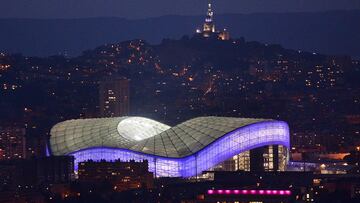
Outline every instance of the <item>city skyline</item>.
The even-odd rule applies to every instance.
[[[360,197],[360,60],[356,59],[356,41],[360,39],[355,25],[360,15],[360,11],[336,11],[317,13],[234,15],[218,15],[222,5],[236,7],[246,1],[225,0],[217,7],[207,1],[195,1],[203,3],[202,16],[181,18],[173,15],[157,18],[157,23],[151,23],[155,19],[131,20],[116,18],[101,18],[68,20],[0,19],[0,27],[5,28],[1,35],[8,48],[31,47],[34,55],[0,50],[0,203],[79,203],[90,202],[105,203],[122,202],[131,203],[150,202],[215,203],[359,203]],[[37,49],[60,44],[67,49],[76,41],[83,53],[69,56],[66,52],[48,56],[34,56]],[[270,43],[242,36],[240,31],[247,31],[251,29],[266,36],[272,32],[277,39],[299,40],[291,50],[285,44]],[[324,43],[328,50],[339,51],[333,47],[341,46],[351,54],[326,54],[298,46],[308,37],[314,37],[314,48]],[[317,1],[280,1],[275,1],[288,11],[298,2],[304,8],[325,9],[334,6],[334,2],[316,7]],[[144,5],[149,13],[161,14],[171,1],[161,4],[162,0],[138,4],[137,11],[141,12]],[[69,2],[74,6],[63,14],[70,17],[82,2],[65,1],[58,10],[64,10]],[[186,1],[178,1],[170,6],[178,12],[184,9],[188,12],[198,9],[194,5],[178,6]],[[58,6],[55,0],[39,16],[53,11],[51,6]],[[147,41],[149,33],[160,41],[155,44]],[[170,37],[166,32],[172,29],[181,34]],[[30,14],[34,4],[27,2]],[[240,21],[247,23],[249,27],[238,25]],[[128,38],[118,38],[125,31]],[[108,42],[105,34],[114,37]],[[94,0],[92,6],[104,1]],[[92,10],[102,13],[102,7]],[[287,33],[289,37],[282,37],[279,33]],[[347,5],[354,1],[348,1],[340,5]]]

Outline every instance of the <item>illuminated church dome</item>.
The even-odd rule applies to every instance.
[[[225,29],[224,29],[221,31],[217,31],[215,27],[214,18],[213,20],[214,14],[211,3],[208,3],[208,6],[205,20],[202,30],[198,29],[196,31],[197,34],[205,38],[214,38],[222,40],[228,40],[230,39],[230,35],[228,31]]]
[[[288,126],[285,122],[272,120],[228,117],[200,117],[189,120],[172,127],[150,119],[141,117],[117,117],[115,118],[83,119],[65,121],[57,124],[51,129],[50,148],[52,155],[71,155],[75,157],[75,163],[90,160],[118,160],[127,161],[131,160],[140,161],[145,159],[149,161],[149,170],[154,172],[156,176],[179,177],[189,177],[199,174],[203,171],[208,170],[240,153],[264,146],[280,145],[289,148],[289,131]]]

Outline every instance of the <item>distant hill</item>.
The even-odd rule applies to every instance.
[[[76,19],[0,19],[0,50],[13,53],[20,53],[31,56],[42,56],[58,54],[78,55],[83,51],[104,44],[139,38],[155,44],[166,38],[179,38],[184,35],[191,35],[197,27],[201,27],[204,16],[164,16],[155,18],[132,20],[120,18],[98,18]],[[360,59],[360,11],[331,11],[316,13],[267,13],[245,14],[227,14],[214,16],[218,28],[227,27],[234,38],[243,37],[248,41],[250,40],[279,44],[287,48],[304,50],[312,52],[341,55],[346,54]]]

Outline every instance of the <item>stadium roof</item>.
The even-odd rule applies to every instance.
[[[188,156],[197,152],[224,135],[239,128],[253,124],[272,120],[245,118],[221,117],[200,117],[189,120],[172,127],[150,119],[142,117],[118,117],[114,118],[82,119],[64,121],[54,126],[51,131],[50,144],[53,155],[63,155],[84,149],[94,147],[102,147],[126,149],[136,152],[171,158],[180,158]]]

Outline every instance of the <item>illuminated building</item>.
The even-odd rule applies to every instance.
[[[153,188],[153,174],[148,171],[148,163],[146,160],[141,162],[136,162],[132,160],[128,162],[122,162],[118,160],[112,162],[108,162],[103,160],[98,162],[91,161],[83,162],[79,163],[78,173],[80,181],[88,181],[93,182],[106,180],[111,182],[113,184],[114,190],[119,191],[131,189],[142,188]]]
[[[100,82],[99,92],[99,96],[100,112],[101,117],[110,117],[125,116],[129,114],[129,80],[125,79],[118,79],[114,80],[110,79],[110,80]]]
[[[205,20],[205,22],[203,26],[203,33],[204,37],[209,37],[211,34],[216,32],[215,27],[215,25],[213,21],[213,16],[214,14],[212,10],[212,4],[210,3],[209,2],[208,7],[207,14]]]
[[[218,35],[219,39],[224,40],[229,40],[230,38],[230,34],[226,29],[222,29],[224,30],[220,31]]]
[[[214,38],[222,40],[228,40],[230,39],[230,35],[228,31],[225,29],[224,29],[221,31],[217,31],[215,27],[214,18],[213,20],[214,14],[214,13],[212,9],[212,4],[210,3],[208,3],[208,7],[206,16],[205,21],[203,25],[203,29],[202,30],[198,29],[196,31],[197,34],[203,37],[208,38]]]
[[[25,158],[26,154],[25,148],[26,149],[25,128],[18,125],[2,125],[4,126],[0,126],[0,160],[3,159],[16,159]]]
[[[254,158],[268,160],[260,162],[270,170],[283,170],[286,164],[289,145],[289,129],[287,124],[282,121],[259,119],[224,117],[200,117],[189,120],[172,127],[153,120],[141,117],[118,117],[114,118],[86,119],[70,120],[59,123],[51,129],[50,148],[53,155],[74,155],[76,164],[90,159],[95,161],[104,160],[117,160],[126,161],[133,160],[137,161],[148,160],[149,166],[149,171],[153,172],[157,177],[189,177],[198,175],[207,170],[216,170],[217,166],[229,160],[235,162],[235,156],[248,151],[255,151]],[[269,157],[271,153],[262,154],[260,152],[281,147],[283,154]],[[249,165],[255,165],[255,169],[262,168],[253,163]],[[243,166],[238,162],[238,169]]]

